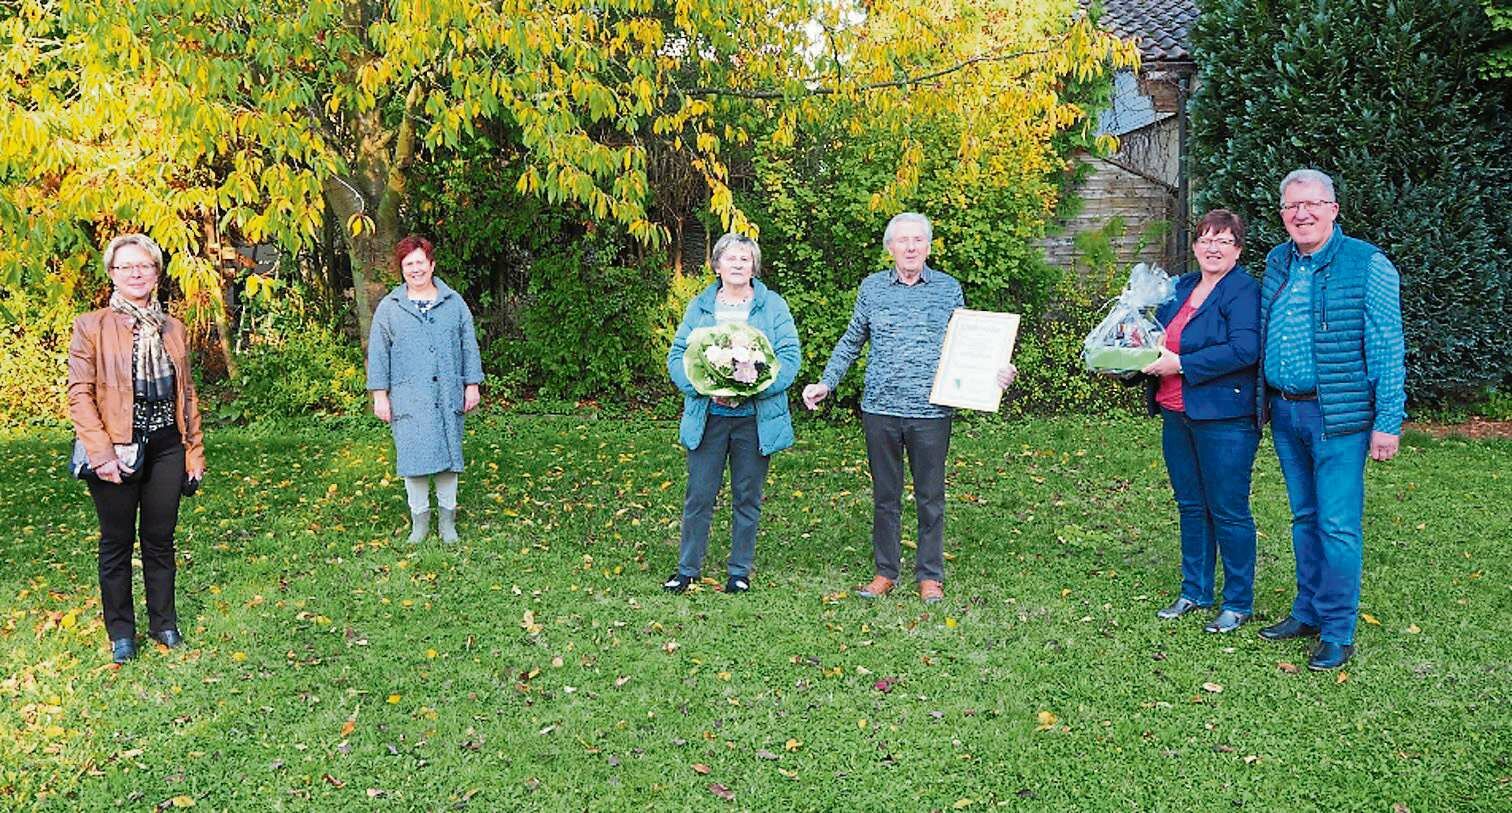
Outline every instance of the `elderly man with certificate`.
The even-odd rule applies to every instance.
[[[832,352],[820,381],[804,387],[803,402],[811,410],[831,394],[869,341],[870,345],[861,410],[873,488],[873,541],[875,577],[857,592],[863,598],[878,598],[892,591],[900,575],[903,457],[906,450],[913,479],[918,521],[916,576],[920,597],[928,604],[943,599],[943,540],[945,501],[945,469],[954,406],[995,410],[998,402],[986,391],[1009,387],[1017,371],[1008,362],[1013,331],[1008,330],[1006,346],[986,337],[1003,328],[1003,321],[978,322],[964,307],[963,291],[955,278],[925,265],[932,243],[932,227],[923,214],[903,213],[892,218],[884,234],[884,245],[895,263],[893,268],[871,274],[862,282],[848,327]],[[947,342],[947,326],[956,325],[950,359],[941,359]],[[958,312],[964,321],[952,322]]]

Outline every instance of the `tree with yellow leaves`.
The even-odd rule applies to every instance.
[[[499,181],[621,227],[644,244],[660,243],[666,232],[648,216],[648,151],[654,144],[679,153],[707,187],[710,210],[730,229],[753,230],[730,190],[726,155],[759,137],[790,143],[806,122],[843,108],[850,128],[890,128],[902,134],[921,115],[957,121],[962,178],[1006,168],[1031,177],[1053,169],[1050,139],[1087,116],[1059,92],[1070,78],[1096,75],[1138,59],[1132,46],[1095,29],[1069,0],[783,0],[394,0],[385,3],[338,0],[13,0],[0,29],[0,284],[71,297],[101,243],[114,232],[141,227],[174,257],[168,271],[190,298],[216,309],[223,298],[214,262],[220,230],[295,250],[313,244],[326,217],[339,219],[353,270],[355,314],[364,339],[372,306],[387,279],[386,254],[405,228],[401,216],[411,167],[431,150],[460,145],[485,121],[508,122],[528,157],[520,176]],[[904,137],[891,181],[875,190],[872,206],[886,210],[918,182],[920,146]]]

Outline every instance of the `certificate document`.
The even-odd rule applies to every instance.
[[[961,308],[954,311],[949,322],[929,400],[932,404],[991,412],[999,410],[1002,393],[996,381],[997,372],[1008,365],[1012,354],[1020,321],[1018,314],[972,310]]]

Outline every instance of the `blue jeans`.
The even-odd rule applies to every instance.
[[[678,571],[680,575],[696,579],[700,574],[707,548],[715,501],[723,481],[726,460],[730,467],[732,502],[732,547],[727,571],[731,577],[748,577],[753,561],[764,483],[771,457],[760,454],[756,416],[728,416],[709,414],[700,444],[687,453],[688,480],[683,513]]]
[[[1296,568],[1297,593],[1291,614],[1297,621],[1319,628],[1321,641],[1345,645],[1353,643],[1360,597],[1363,549],[1364,471],[1371,436],[1368,431],[1324,439],[1318,401],[1288,401],[1272,395],[1271,402],[1273,440],[1286,484],[1292,515],[1292,537]]]
[[[1213,604],[1216,560],[1221,556],[1224,572],[1222,609],[1249,615],[1253,610],[1253,588],[1256,554],[1256,528],[1250,508],[1251,473],[1261,434],[1251,418],[1195,420],[1183,413],[1164,410],[1162,447],[1180,517],[1182,596],[1203,606]]]

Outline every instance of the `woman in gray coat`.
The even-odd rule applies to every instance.
[[[478,406],[483,372],[471,311],[458,293],[434,276],[433,244],[424,238],[412,235],[398,242],[393,253],[405,281],[380,301],[373,318],[369,343],[367,389],[372,392],[374,415],[390,424],[395,441],[397,473],[405,479],[412,524],[409,542],[420,543],[430,531],[430,479],[434,477],[439,516],[438,530],[444,542],[456,542],[457,476],[463,468],[463,415]]]

